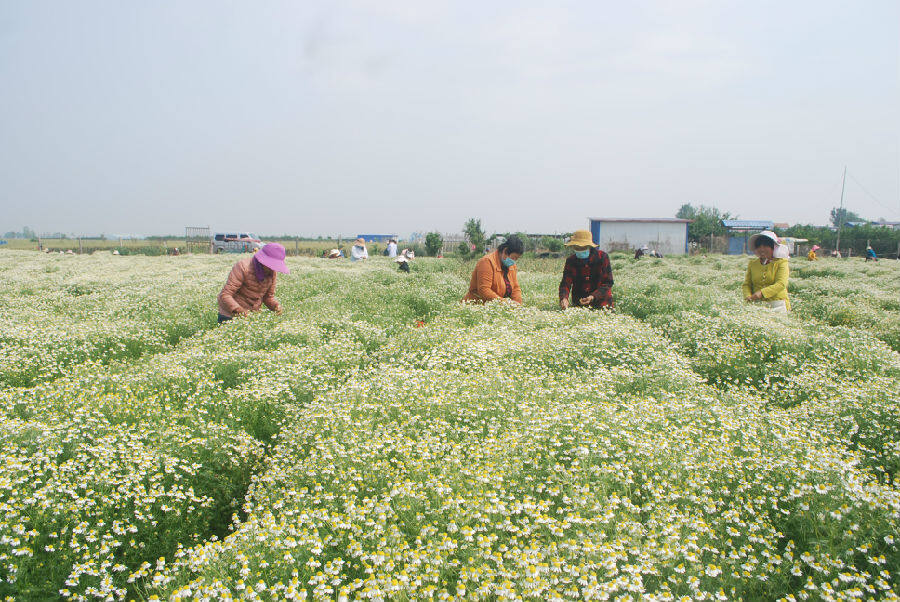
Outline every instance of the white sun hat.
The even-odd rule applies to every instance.
[[[789,251],[788,247],[780,242],[776,234],[772,231],[765,230],[750,237],[749,242],[749,246],[751,250],[756,248],[756,242],[759,237],[765,237],[773,241],[775,245],[773,252],[773,258],[779,259],[780,258],[789,258]]]

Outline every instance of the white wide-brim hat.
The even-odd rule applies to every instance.
[[[773,241],[774,245],[773,256],[775,258],[789,258],[789,250],[787,246],[783,244],[781,244],[776,234],[772,231],[763,231],[750,237],[749,242],[750,249],[752,250],[756,248],[756,242],[759,237],[765,237]]]

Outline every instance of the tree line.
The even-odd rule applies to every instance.
[[[900,230],[874,225],[856,213],[845,208],[834,207],[829,214],[831,226],[816,226],[808,224],[798,224],[785,228],[775,228],[775,232],[780,236],[807,239],[810,245],[816,244],[827,249],[834,249],[837,243],[838,229],[841,229],[841,249],[852,248],[855,254],[864,252],[866,244],[870,244],[881,253],[895,253],[900,240]],[[701,205],[697,207],[690,204],[683,204],[676,213],[677,218],[693,220],[688,229],[689,241],[697,243],[708,240],[710,236],[726,236],[728,232],[721,220],[739,219],[728,212],[722,212],[716,207]]]

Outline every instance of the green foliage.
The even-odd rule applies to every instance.
[[[160,245],[141,245],[143,246],[135,247],[121,246],[116,248],[119,252],[120,255],[136,255],[157,256],[168,255],[168,248]]]
[[[469,242],[475,246],[476,252],[480,253],[484,249],[486,237],[481,225],[481,219],[471,218],[466,221],[464,228],[464,232]]]
[[[695,218],[697,211],[691,204],[683,204],[676,213],[676,217],[680,219],[686,219],[691,220]]]
[[[829,213],[831,224],[835,227],[839,227],[851,222],[867,221],[856,213],[845,208],[836,207],[831,209],[830,214]]]
[[[736,218],[728,212],[721,213],[718,208],[701,205],[695,208],[690,204],[684,204],[679,209],[675,216],[681,219],[689,219],[694,221],[688,226],[688,237],[691,242],[699,242],[712,236],[724,236],[728,231],[721,222],[725,219],[732,219]]]
[[[563,250],[564,244],[562,240],[558,238],[549,236],[544,236],[541,240],[541,246],[551,252],[559,252]]]
[[[854,255],[863,255],[868,244],[881,256],[894,256],[900,244],[900,230],[868,224],[855,226],[849,226],[845,223],[842,229],[841,238],[841,251],[846,254],[847,250],[851,248]],[[807,239],[810,245],[817,244],[826,249],[833,249],[837,242],[837,231],[830,227],[806,225],[794,225],[789,228],[776,231],[779,235]]]
[[[436,256],[440,251],[443,245],[443,240],[441,236],[438,232],[430,232],[426,234],[425,243],[425,247],[429,256]]]
[[[526,232],[518,232],[514,235],[518,236],[523,243],[525,248],[525,252],[531,251],[535,251],[537,247],[537,242],[534,237],[529,236]]]
[[[6,232],[3,236],[3,238],[12,239],[18,239],[37,240],[37,235],[34,230],[27,226],[24,226],[21,232],[12,231]]]

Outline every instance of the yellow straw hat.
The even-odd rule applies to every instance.
[[[586,246],[597,247],[598,245],[593,243],[591,233],[587,230],[576,230],[570,239],[566,244],[566,246]]]

